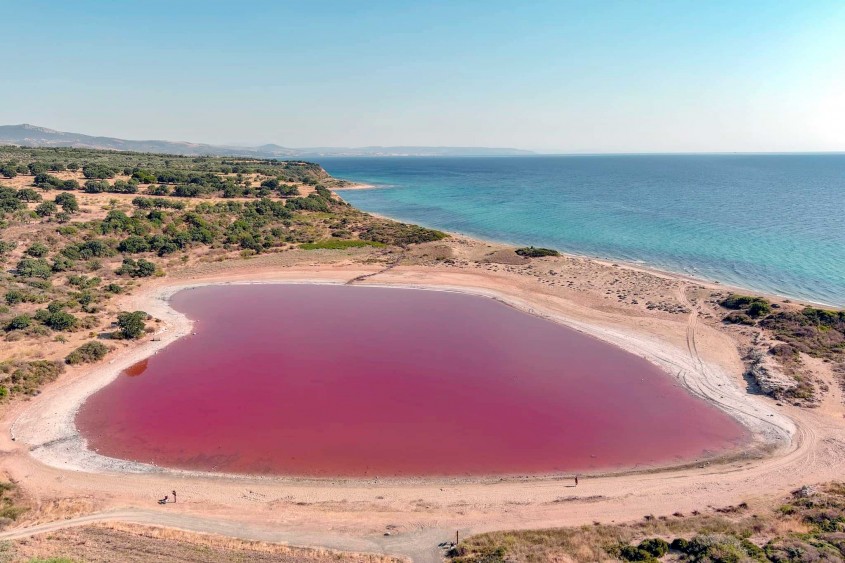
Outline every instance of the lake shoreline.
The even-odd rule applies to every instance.
[[[114,380],[126,369],[192,332],[193,321],[169,305],[170,296],[178,292],[208,285],[241,285],[258,283],[335,284],[340,283],[318,277],[272,280],[228,280],[161,285],[151,291],[144,291],[133,305],[161,320],[158,330],[150,340],[112,360],[108,364],[94,368],[88,375],[52,397],[52,401],[16,419],[10,430],[16,441],[28,444],[31,454],[40,461],[57,468],[98,473],[150,473],[161,472],[200,476],[254,477],[271,479],[320,481],[337,479],[367,481],[366,477],[303,477],[279,475],[243,475],[174,469],[102,456],[88,449],[86,440],[79,433],[74,422],[76,413],[88,397]],[[720,386],[731,381],[715,364],[706,372],[698,372],[693,365],[685,365],[684,351],[661,349],[630,332],[591,325],[546,309],[534,302],[492,289],[452,286],[430,281],[426,283],[358,283],[362,286],[460,292],[494,299],[526,313],[558,323],[594,337],[644,358],[661,368],[667,376],[674,377],[689,393],[721,409],[742,424],[751,434],[751,441],[739,448],[692,461],[683,461],[680,466],[740,457],[759,457],[764,451],[779,450],[788,447],[795,429],[792,423],[770,411],[768,418],[774,418],[776,422],[761,424],[760,416],[748,417],[745,412],[750,408],[760,409],[750,395],[739,393],[732,398],[734,402],[724,400],[724,390],[701,378],[717,376],[723,380]],[[386,481],[454,480],[454,477],[382,477]],[[504,475],[474,475],[460,480],[507,480],[515,477]],[[677,468],[678,464],[662,464],[639,470],[649,472]],[[530,476],[537,479],[560,479],[560,474]],[[595,474],[611,476],[617,471],[598,470]],[[617,473],[630,474],[634,468],[623,468]]]
[[[202,263],[178,270],[118,299],[123,310],[145,310],[162,320],[157,338],[134,343],[99,366],[74,368],[32,400],[15,403],[2,419],[5,429],[14,426],[14,442],[6,432],[0,444],[7,453],[0,467],[43,498],[93,498],[91,511],[140,510],[174,486],[191,502],[167,507],[186,518],[193,514],[252,527],[272,524],[296,545],[405,554],[416,551],[419,542],[457,526],[467,533],[509,528],[534,528],[641,518],[643,513],[664,514],[740,502],[751,496],[776,495],[806,483],[836,479],[836,460],[845,454],[828,441],[845,427],[840,407],[829,401],[817,409],[804,409],[747,392],[736,335],[714,319],[708,296],[725,288],[572,256],[528,260],[518,257],[511,248],[457,236],[404,249],[292,250],[245,259]],[[197,473],[136,465],[91,453],[73,432],[73,412],[87,395],[106,384],[132,364],[191,331],[191,323],[171,310],[166,298],[186,286],[217,283],[361,283],[369,285],[460,291],[496,298],[523,311],[559,322],[653,361],[691,393],[719,405],[754,426],[758,438],[740,453],[668,467],[586,474],[578,490],[570,488],[571,475],[403,479],[293,478]],[[380,537],[387,524],[403,531],[392,544],[369,543],[367,538]],[[268,514],[267,505],[285,508],[277,514]]]

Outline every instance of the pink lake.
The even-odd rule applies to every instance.
[[[176,468],[239,473],[309,476],[439,476],[537,474],[628,468],[688,461],[740,446],[749,437],[743,427],[718,409],[690,395],[667,374],[645,360],[606,343],[487,298],[449,292],[386,288],[309,285],[235,285],[204,287],[178,292],[171,305],[196,321],[195,335],[187,336],[129,370],[87,400],[75,422],[91,448],[104,455]]]

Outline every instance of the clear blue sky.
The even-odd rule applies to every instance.
[[[252,2],[130,1],[93,2],[0,0],[4,23],[0,37],[4,69],[0,86],[0,124],[29,123],[70,131],[138,139],[149,138],[217,143],[277,143],[288,146],[434,145],[508,146],[559,152],[786,151],[845,150],[845,1],[826,1],[534,1],[342,1]]]

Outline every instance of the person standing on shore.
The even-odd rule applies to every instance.
[[[578,482],[579,480],[578,475],[575,475],[574,479],[576,488],[578,486]],[[174,500],[175,498],[175,491],[174,493]],[[174,501],[175,503],[175,500]]]
[[[174,489],[172,492],[173,500],[173,502],[176,503],[176,492]]]

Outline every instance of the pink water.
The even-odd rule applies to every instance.
[[[208,286],[180,292],[171,299],[174,307],[196,321],[196,335],[187,336],[131,369],[83,404],[76,423],[92,449],[109,456],[178,468],[242,473],[323,476],[364,476],[532,474],[635,467],[692,459],[738,445],[747,438],[744,430],[725,414],[684,392],[671,378],[647,361],[600,341],[485,298],[437,291],[316,285]]]

